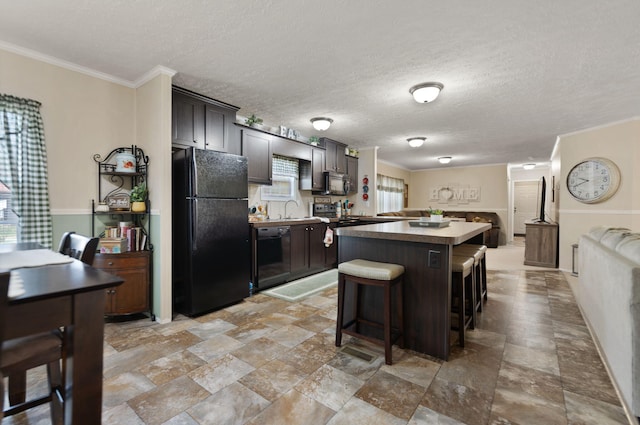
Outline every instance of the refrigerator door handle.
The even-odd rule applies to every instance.
[[[198,208],[197,203],[198,201],[196,197],[195,199],[192,199],[192,221],[191,219],[192,227],[190,230],[191,234],[192,246],[192,251],[197,251],[197,245],[198,231],[197,233],[198,225]]]
[[[192,148],[191,161],[192,159],[192,181],[193,187],[191,188],[192,192],[191,192],[193,196],[197,196],[198,194],[198,176],[196,158],[196,153],[195,148]]]

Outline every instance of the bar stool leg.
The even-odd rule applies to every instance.
[[[335,345],[340,348],[341,345],[342,333],[343,321],[344,309],[345,287],[345,278],[343,274],[339,274],[338,285],[338,308],[337,315],[336,334],[336,338]]]
[[[485,252],[485,256],[483,256],[481,260],[482,274],[482,281],[484,296],[485,303],[488,299],[487,276],[486,278],[486,254]]]
[[[482,260],[480,260],[477,267],[474,268],[474,272],[476,281],[475,285],[476,291],[477,311],[481,313],[483,310],[483,304],[482,300],[483,292],[483,288],[482,265]]]
[[[402,280],[399,285],[396,285],[398,289],[397,290],[397,305],[396,309],[398,313],[399,317],[398,322],[399,320],[398,328],[399,326],[400,336],[398,339],[398,346],[404,350],[404,342],[405,344],[404,336],[405,328],[404,330],[403,299],[403,284]]]
[[[470,274],[471,279],[470,292],[471,298],[470,302],[472,319],[470,325],[470,329],[474,329],[477,322],[477,301],[476,274],[474,269]]]
[[[392,365],[391,324],[391,286],[390,282],[386,282],[384,286],[384,339],[385,361],[387,365]]]
[[[465,332],[465,286],[465,282],[463,276],[461,272],[459,282],[459,299],[458,314],[459,342],[460,346],[464,347],[465,340],[464,336]]]

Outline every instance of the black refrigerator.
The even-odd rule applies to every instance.
[[[192,316],[203,314],[240,301],[249,295],[250,267],[250,234],[247,215],[248,208],[247,157],[213,151],[191,148],[173,152],[172,181],[172,275],[174,312]]]

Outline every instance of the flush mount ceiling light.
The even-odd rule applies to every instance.
[[[414,147],[419,147],[423,145],[423,144],[426,139],[426,137],[411,137],[413,138],[408,138],[407,140],[410,146],[416,148]]]
[[[535,168],[535,164],[531,163],[526,163],[528,164],[523,164],[523,168],[526,170],[530,170]]]
[[[453,158],[448,156],[446,157],[439,157],[438,160],[441,164],[449,164],[452,159]]]
[[[331,118],[321,117],[317,117],[310,120],[314,128],[319,131],[323,131],[328,129],[333,121]]]
[[[440,92],[443,88],[443,84],[435,82],[430,82],[421,84],[411,87],[409,91],[413,96],[416,102],[421,103],[428,103],[434,101],[438,96]]]

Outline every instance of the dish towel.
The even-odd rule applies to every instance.
[[[325,232],[325,236],[324,241],[325,247],[329,247],[333,242],[333,231],[328,225]]]

